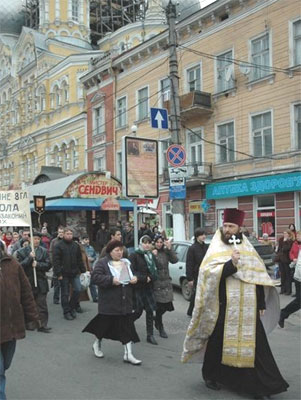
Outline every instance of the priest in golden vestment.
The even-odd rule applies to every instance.
[[[195,361],[203,362],[202,374],[207,387],[214,390],[220,390],[222,384],[235,391],[250,394],[259,399],[286,391],[289,386],[280,373],[273,356],[267,340],[265,330],[270,331],[276,326],[279,316],[279,300],[277,292],[262,260],[247,238],[240,231],[244,218],[244,211],[229,208],[224,211],[224,218],[223,227],[217,230],[200,267],[197,288],[194,311],[185,338],[182,358],[182,362]]]

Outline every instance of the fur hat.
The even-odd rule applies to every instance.
[[[228,208],[224,210],[224,214],[223,221],[225,223],[231,223],[235,224],[239,226],[242,226],[244,220],[245,212],[241,210],[234,208]]]

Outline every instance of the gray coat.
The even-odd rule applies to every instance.
[[[153,282],[154,288],[154,293],[156,302],[161,303],[168,303],[173,301],[173,289],[169,272],[168,264],[169,262],[173,264],[179,261],[175,252],[166,248],[158,250],[156,258],[157,269],[158,273],[158,279]]]

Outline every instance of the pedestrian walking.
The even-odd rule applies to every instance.
[[[89,267],[90,272],[92,272],[94,263],[95,262],[97,258],[97,254],[93,246],[91,245],[90,244],[90,240],[88,236],[84,235],[82,238],[82,245],[88,259]],[[89,286],[90,291],[93,302],[98,302],[98,290],[96,285],[92,284],[92,281]]]
[[[104,222],[103,221],[100,225],[100,229],[97,231],[96,238],[96,242],[98,250],[98,251],[100,254],[102,250],[109,240],[109,233]]]
[[[187,316],[192,316],[195,300],[195,295],[198,277],[200,265],[206,253],[209,245],[205,243],[206,236],[205,231],[200,228],[197,228],[194,233],[194,242],[189,248],[187,253],[186,262],[186,275],[188,282],[188,284],[192,290],[189,306],[187,312]]]
[[[289,386],[281,375],[271,352],[260,316],[263,315],[266,307],[269,315],[271,310],[269,302],[265,303],[264,288],[271,293],[266,300],[278,295],[268,274],[265,265],[249,241],[240,231],[244,217],[244,212],[237,209],[225,209],[223,227],[216,232],[200,268],[194,310],[184,343],[182,361],[202,360],[204,355],[202,373],[207,387],[214,390],[219,390],[222,384],[237,392],[245,392],[257,399],[286,391]],[[277,324],[278,317],[276,312],[271,322]]]
[[[119,227],[115,227],[111,229],[110,230],[110,240],[115,240],[122,241],[122,232]],[[123,258],[128,258],[128,251],[126,247],[124,245],[123,247]],[[102,258],[106,256],[106,245],[102,250],[99,257]]]
[[[174,311],[173,300],[173,289],[169,272],[169,263],[175,264],[178,260],[177,256],[172,247],[171,241],[164,241],[162,236],[159,233],[154,239],[154,247],[153,254],[155,255],[158,278],[153,282],[154,288],[154,294],[156,302],[156,307],[155,326],[162,338],[169,338],[164,328],[163,321],[163,317],[164,313]]]
[[[50,258],[46,249],[40,245],[41,241],[41,234],[38,232],[33,232],[33,242],[34,246],[33,250],[30,245],[22,248],[17,251],[17,258],[23,268],[26,275],[31,285],[34,297],[39,314],[39,318],[41,322],[41,325],[38,329],[39,332],[50,333],[51,329],[48,324],[49,315],[47,301],[47,294],[49,290],[48,280],[46,274],[51,268]],[[34,330],[35,326],[29,323],[25,326],[29,330]],[[37,286],[35,286],[34,275],[34,268],[36,272],[37,282]]]
[[[156,345],[158,344],[153,335],[153,314],[156,309],[156,301],[154,295],[153,283],[158,277],[158,275],[155,257],[152,252],[152,239],[146,235],[141,237],[139,247],[134,253],[130,255],[130,259],[133,271],[138,280],[134,290],[135,306],[135,319],[139,319],[145,309],[146,315],[146,322],[147,342]]]
[[[79,246],[73,239],[73,232],[70,228],[66,227],[64,231],[63,239],[53,248],[53,265],[54,273],[57,277],[61,286],[61,303],[63,310],[64,318],[67,320],[73,320],[76,316],[76,308],[78,304],[81,289],[80,278],[79,279],[80,273],[84,273],[86,270],[83,263],[81,251]],[[71,284],[73,291],[69,301],[70,288]]]
[[[280,294],[291,295],[292,291],[292,280],[291,271],[289,266],[291,261],[289,256],[290,250],[292,246],[294,238],[293,233],[289,230],[283,231],[283,236],[279,240],[278,248],[276,254],[276,259],[279,263],[280,274],[281,284],[281,289]]]
[[[128,252],[129,255],[133,253],[135,251],[134,242],[134,234],[133,229],[130,223],[128,221],[125,225],[124,235],[123,240],[124,246],[127,248]]]
[[[140,365],[142,361],[135,358],[132,353],[132,342],[136,343],[140,341],[135,328],[133,316],[133,297],[132,288],[137,282],[137,278],[133,274],[129,260],[122,258],[123,250],[122,242],[113,239],[107,246],[107,256],[98,261],[92,273],[92,283],[98,285],[101,295],[98,301],[98,315],[90,321],[83,331],[91,333],[95,335],[96,339],[93,345],[93,350],[96,357],[102,358],[104,355],[102,349],[102,339],[109,339],[119,341],[124,345],[124,361],[134,365]]]
[[[296,293],[295,299],[291,301],[288,305],[281,310],[280,316],[278,324],[282,329],[284,326],[284,321],[293,313],[297,311],[301,308],[301,292],[300,288],[301,284],[301,230],[296,233],[296,241],[294,242],[290,251],[290,260],[294,263],[295,267],[294,276],[293,274],[293,279],[295,283]]]
[[[5,252],[3,244],[0,242],[0,322],[1,327],[0,332],[0,400],[6,400],[6,371],[11,365],[14,355],[16,347],[16,341],[25,337],[25,321],[30,322],[37,328],[40,326],[38,311],[33,296],[30,284],[21,265],[16,260]]]
[[[53,264],[53,250],[57,243],[59,243],[62,239],[63,241],[64,233],[64,228],[63,226],[59,226],[57,230],[57,237],[56,237],[51,241],[49,251],[49,255],[52,266]],[[56,304],[60,304],[60,284],[53,270],[52,282],[53,290],[53,303]]]

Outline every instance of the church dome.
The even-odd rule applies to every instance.
[[[25,0],[1,0],[0,15],[0,33],[20,34],[22,27],[25,23],[25,13],[24,15]]]

